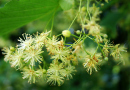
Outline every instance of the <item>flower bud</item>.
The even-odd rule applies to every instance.
[[[46,69],[43,69],[43,73],[45,74],[46,73]]]
[[[103,38],[107,38],[108,37],[107,34],[102,35],[105,37]]]
[[[108,61],[108,57],[105,57],[104,60],[107,61]]]
[[[13,51],[11,52],[15,51],[15,48],[11,46],[10,49],[10,51]]]
[[[104,6],[103,2],[102,4],[101,2],[101,6]]]
[[[80,30],[77,30],[76,33],[77,34],[79,35],[81,33]]]
[[[84,13],[86,11],[86,7],[82,7],[81,9]]]
[[[70,37],[71,33],[69,30],[65,30],[63,31],[62,32],[63,36],[66,37]]]

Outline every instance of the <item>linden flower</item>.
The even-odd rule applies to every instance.
[[[31,46],[29,49],[24,52],[25,53],[24,57],[24,61],[27,63],[28,62],[30,62],[30,65],[33,66],[36,64],[34,63],[38,61],[40,63],[42,60],[43,62],[43,59],[41,55],[43,52],[41,48],[37,49],[37,48],[34,47],[36,46]]]
[[[63,64],[58,65],[56,64],[51,64],[49,69],[47,71],[48,80],[46,81],[53,85],[59,84],[58,85],[59,87],[62,83],[63,85],[64,79],[65,74],[66,76],[65,71],[63,68]]]
[[[50,77],[49,77],[47,82],[49,82],[49,84],[54,85],[56,85],[56,83],[59,87],[62,83],[63,85],[64,80],[64,77],[56,75],[50,75]],[[56,71],[56,73],[57,73],[57,72]]]
[[[98,8],[94,3],[93,6],[89,8],[90,13],[91,11],[92,16],[91,20],[95,21],[99,21],[100,19],[101,18],[97,17],[100,13],[102,13],[102,10],[101,12],[99,6]]]
[[[109,46],[108,42],[105,42],[105,45],[103,47],[103,51],[106,57],[107,55],[108,57],[109,49],[108,51]]]
[[[51,50],[54,50],[57,46],[58,42],[57,44],[58,41],[56,37],[57,36],[53,36],[51,40],[49,37],[47,41],[46,39],[46,46],[48,51],[50,51],[50,53],[53,53],[51,54],[55,53]]]
[[[48,39],[46,43],[47,50],[51,53],[48,54],[54,55],[58,54],[58,56],[61,52],[61,49],[63,52],[63,48],[65,48],[64,45],[63,37],[59,42],[55,36],[54,35],[52,39]],[[60,51],[60,52],[59,53],[59,51]],[[63,54],[64,53],[62,53],[62,54]]]
[[[28,49],[29,45],[30,47],[33,41],[33,39],[31,35],[24,33],[26,34],[22,34],[23,38],[24,39],[21,38],[17,41],[22,42],[18,45],[19,49],[20,49],[24,50],[25,48]]]
[[[1,50],[3,51],[5,51],[1,53],[5,55],[4,61],[6,61],[6,62],[11,60],[12,59],[12,55],[13,51],[11,50],[10,49],[10,48],[5,47]]]
[[[89,33],[89,34],[94,35],[100,34],[100,26],[98,26],[97,24],[94,26],[90,26]]]
[[[84,27],[89,30],[89,34],[94,35],[100,34],[100,26],[98,24],[97,25],[95,21],[88,21],[86,26],[85,24]]]
[[[42,68],[39,64],[39,68],[41,69],[39,69],[36,71],[35,71],[38,77],[39,76],[41,78],[45,78],[46,76],[46,71],[47,70],[43,69]]]
[[[48,75],[55,74],[57,73],[54,71],[58,70],[58,72],[62,72],[63,66],[63,64],[58,65],[56,64],[50,64],[50,66],[48,70],[47,71]],[[64,74],[63,76],[65,76]]]
[[[46,43],[48,44],[46,45],[49,45],[56,46],[58,41],[56,36],[53,36],[51,40],[49,37]]]
[[[57,42],[57,48],[64,48],[64,44],[63,37],[61,40]]]
[[[20,68],[23,66],[23,60],[22,62],[23,58],[23,51],[21,50],[16,50],[13,56],[12,55],[13,59],[10,61],[11,67],[17,67],[17,65],[19,69]]]
[[[65,73],[67,74],[65,76],[67,79],[68,80],[73,78],[72,73],[76,72],[75,67],[70,65],[64,69],[67,71]]]
[[[32,81],[34,84],[36,81],[37,74],[36,73],[33,69],[32,70],[30,66],[29,69],[26,67],[24,68],[22,74],[23,72],[23,79],[27,79],[28,77],[28,81],[31,85]]]
[[[114,58],[115,59],[119,59],[120,57],[123,58],[121,55],[121,52],[127,52],[125,47],[121,46],[119,47],[120,44],[118,44],[113,47],[114,49],[114,51],[113,49],[111,54]]]
[[[97,73],[97,65],[99,65],[99,63],[103,60],[99,59],[101,58],[101,54],[96,54],[92,57],[89,55],[87,55],[85,59],[85,63],[83,63],[83,65],[86,69],[87,67],[87,72],[91,73],[90,74],[91,76],[92,72],[92,71],[94,68]]]
[[[82,41],[76,41],[78,42],[73,44],[74,51],[71,53],[80,53],[78,52],[82,51],[83,43]]]
[[[68,49],[64,48],[65,49],[57,48],[56,48],[54,52],[55,52],[55,55],[51,57],[53,58],[51,59],[59,59],[63,61],[63,62],[67,62],[64,60],[66,60],[66,56],[68,56],[70,52]]]
[[[96,37],[95,41],[98,43],[102,42],[103,40],[101,36],[99,35],[94,36]]]
[[[36,44],[36,46],[35,44],[36,48],[43,46],[46,39],[50,32],[51,31],[44,33],[44,32],[39,35],[38,34],[40,33],[37,32],[36,36],[35,34],[35,39],[34,40]]]

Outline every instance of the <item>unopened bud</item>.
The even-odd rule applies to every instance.
[[[104,60],[107,61],[108,61],[108,57],[105,57]]]
[[[10,51],[13,51],[11,52],[15,51],[15,48],[11,46],[10,49]]]
[[[46,69],[43,69],[43,73],[45,74],[46,73]]]
[[[103,2],[102,4],[101,2],[101,6],[104,6]]]
[[[86,11],[86,7],[82,7],[81,9],[84,13]]]
[[[65,30],[63,31],[62,32],[63,36],[66,37],[70,37],[71,33],[69,30]]]
[[[80,30],[77,30],[76,33],[77,34],[79,35],[81,33]]]
[[[107,34],[102,35],[105,37],[103,38],[107,38],[108,37]]]

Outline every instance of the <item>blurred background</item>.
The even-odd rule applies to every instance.
[[[0,53],[0,90],[130,90],[130,1],[128,0],[112,0],[108,3],[106,3],[101,7],[102,13],[100,16],[101,22],[100,20],[99,24],[104,27],[104,32],[108,34],[108,38],[109,38],[111,39],[109,40],[115,44],[121,43],[120,44],[126,47],[128,52],[122,54],[124,58],[122,59],[126,62],[125,65],[119,64],[115,61],[114,61],[112,57],[110,55],[109,58],[108,63],[104,63],[106,64],[100,66],[100,70],[97,72],[93,72],[92,75],[89,75],[84,68],[80,65],[77,66],[77,71],[71,80],[67,81],[61,86],[59,87],[55,86],[51,86],[44,82],[45,81],[40,81],[43,83],[30,84],[25,80],[22,79],[22,74],[18,70],[16,71],[13,67],[12,69],[9,63],[4,61],[4,55],[3,57],[1,50]],[[42,32],[47,23],[48,19],[41,19],[30,23],[20,28],[9,33],[5,34],[2,36],[0,36],[0,50],[4,47],[14,46],[18,43],[17,39],[22,36],[22,33],[26,33],[33,34],[37,32]],[[67,16],[65,11],[64,13],[60,8],[59,10],[55,16],[54,23],[54,27],[53,34],[55,35],[60,34],[63,30],[67,29],[71,22],[71,16],[73,19],[73,14],[74,12],[69,13]],[[74,30],[78,30],[82,28],[80,26],[76,21],[70,31],[75,34]],[[10,0],[0,0],[0,8],[1,8]],[[74,42],[74,41],[71,37],[67,39],[67,42]],[[50,30],[51,25],[49,24],[46,30]],[[45,59],[48,59],[45,52]],[[88,45],[89,48],[92,45]]]

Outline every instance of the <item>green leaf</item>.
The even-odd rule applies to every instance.
[[[5,33],[9,32],[18,28],[22,26],[27,24],[28,23],[38,19],[45,18],[48,16],[53,16],[54,11],[55,12],[59,5],[59,0],[13,0],[11,1],[4,6],[4,7],[0,9],[0,35],[1,35]]]
[[[60,0],[59,5],[60,3],[60,5],[63,10],[67,10],[71,9],[74,3],[74,0]]]

